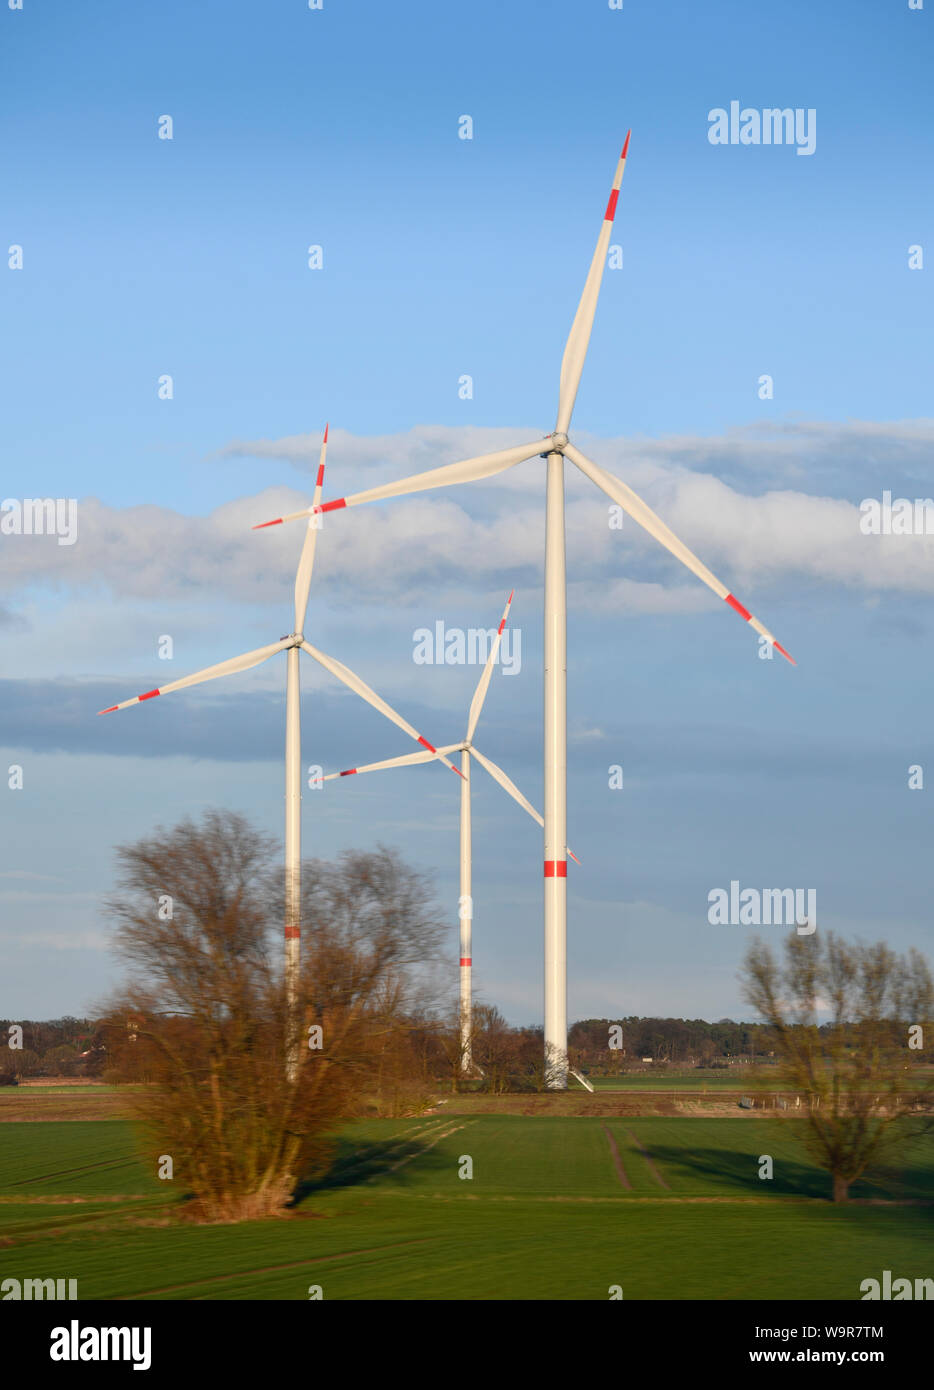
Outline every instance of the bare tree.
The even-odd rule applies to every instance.
[[[517,1051],[518,1041],[517,1030],[511,1027],[496,1007],[491,1005],[475,1004],[473,1010],[472,1058],[482,1073],[482,1089],[495,1094],[510,1090],[517,1071]]]
[[[137,1113],[158,1149],[174,1158],[175,1179],[194,1197],[189,1210],[201,1220],[237,1220],[282,1212],[299,1180],[327,1162],[328,1136],[340,1117],[358,1111],[387,1035],[405,1031],[405,1005],[419,996],[418,972],[436,949],[441,929],[426,881],[385,850],[345,855],[332,869],[312,862],[299,996],[302,1061],[292,1080],[285,1063],[295,1031],[295,1015],[288,1009],[283,974],[281,901],[269,886],[277,881],[274,844],[240,816],[211,810],[197,825],[189,820],[118,851],[120,890],[108,905],[116,924],[116,949],[132,970],[128,984],[107,1009],[111,1055],[144,1064],[154,1083],[137,1094]]]
[[[900,958],[884,943],[850,945],[832,933],[807,937],[786,937],[784,966],[777,964],[770,949],[759,939],[749,948],[741,974],[746,998],[766,1020],[779,1061],[779,1075],[788,1087],[804,1094],[806,1105],[805,1141],[812,1155],[831,1175],[834,1202],[847,1201],[849,1187],[905,1135],[914,1118],[934,1112],[934,1093],[911,1064],[922,1055],[915,1049],[934,1014],[934,990],[927,960],[915,950]],[[819,1012],[829,1013],[828,1022],[818,1025]]]
[[[473,1034],[466,1037],[462,1026],[462,1016],[459,1000],[450,1004],[436,1025],[435,1036],[438,1050],[444,1062],[444,1070],[450,1082],[450,1090],[455,1093],[464,1082],[478,1080],[482,1074],[472,1053]],[[472,1022],[474,1030],[477,1022],[473,1018]]]

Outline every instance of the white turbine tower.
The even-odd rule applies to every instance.
[[[301,760],[299,648],[305,652],[374,708],[424,746],[430,758],[438,758],[460,776],[458,769],[355,673],[305,640],[303,631],[320,521],[317,512],[323,481],[328,430],[326,425],[320,456],[313,504],[296,573],[294,592],[294,627],[292,633],[276,642],[217,664],[100,711],[100,715],[110,713],[171,692],[255,667],[282,651],[287,651],[285,777],[285,898],[284,931],[286,989],[293,1034],[290,1046],[290,1073],[295,1076],[297,1065],[297,1021],[295,1017],[301,948]]]
[[[546,462],[545,600],[544,605],[544,746],[545,801],[544,832],[545,923],[545,1050],[551,1088],[564,1088],[567,1083],[566,964],[566,652],[566,587],[564,499],[564,459],[568,459],[790,661],[794,660],[766,629],[628,486],[586,457],[569,440],[568,432],[591,332],[631,135],[627,132],[587,277],[562,358],[555,429],[550,435],[523,445],[457,462],[296,512],[267,524],[302,519],[317,510],[324,512],[411,493],[490,477],[539,454]]]
[[[466,734],[461,742],[439,748],[436,752],[413,753],[325,775],[324,781],[370,772],[420,764],[435,760],[438,756],[460,751],[461,756],[460,815],[460,879],[459,912],[460,934],[459,975],[460,991],[460,1054],[462,1071],[472,1070],[471,1040],[472,1036],[472,933],[473,917],[470,758],[474,757],[505,790],[540,826],[544,825],[543,817],[530,803],[501,768],[483,755],[472,742],[488,690],[514,594],[513,590],[507,601],[470,706]]]

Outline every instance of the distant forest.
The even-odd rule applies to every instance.
[[[712,1023],[701,1019],[630,1017],[619,1019],[585,1019],[572,1024],[569,1033],[570,1064],[598,1075],[658,1064],[715,1067],[738,1061],[765,1060],[770,1053],[765,1027],[724,1018]],[[92,1019],[67,1016],[49,1020],[0,1020],[0,1076],[5,1079],[54,1077],[134,1080],[126,1065],[126,1046],[116,1046],[112,1027],[105,1029]],[[521,1058],[542,1048],[541,1026],[510,1027],[495,1009],[478,1009],[475,1051],[479,1061],[490,1046],[510,1052],[521,1068]],[[406,1044],[418,1053],[427,1074],[445,1075],[449,1069],[441,1040],[450,1022],[425,1018],[412,1018]],[[133,1041],[133,1020],[127,1023],[127,1044]]]

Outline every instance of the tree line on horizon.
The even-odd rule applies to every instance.
[[[569,1027],[569,1061],[586,1075],[609,1076],[644,1069],[647,1064],[718,1069],[737,1061],[764,1063],[774,1056],[767,1025],[735,1021],[629,1016],[576,1021]],[[117,1084],[131,1080],[145,1080],[145,1069],[135,1062],[129,1050],[133,1027],[127,1028],[127,1039],[114,1037],[112,1021],[67,1015],[50,1020],[0,1019],[0,1037],[8,1040],[10,1028],[22,1027],[22,1048],[0,1050],[0,1078],[89,1079]],[[544,1050],[542,1025],[510,1025],[495,1006],[475,1005],[475,1051],[486,1076],[475,1075],[469,1082],[471,1089],[531,1090],[544,1088],[537,1057]],[[410,1040],[406,1061],[416,1060],[422,1077],[451,1082],[450,1034],[455,1026],[451,1007],[420,1015],[414,1014],[399,1021]],[[611,1046],[614,1030],[622,1030],[622,1046]]]

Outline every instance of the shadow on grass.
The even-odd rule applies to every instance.
[[[392,1173],[393,1181],[404,1186],[423,1178],[427,1169],[450,1168],[450,1158],[437,1147],[429,1149],[416,1139],[363,1143],[341,1136],[336,1142],[334,1155],[330,1166],[325,1173],[298,1183],[291,1206],[296,1207],[310,1195],[325,1191],[360,1186]]]
[[[665,1176],[676,1181],[685,1177],[702,1178],[709,1187],[719,1189],[724,1196],[741,1192],[745,1195],[785,1195],[820,1197],[827,1195],[830,1189],[830,1179],[806,1162],[789,1161],[778,1157],[774,1164],[774,1175],[770,1181],[758,1177],[759,1164],[756,1155],[747,1152],[722,1149],[701,1149],[689,1150],[661,1145],[657,1141],[651,1144],[651,1154]]]
[[[668,1177],[701,1177],[726,1195],[739,1189],[747,1195],[790,1196],[831,1199],[831,1175],[804,1157],[799,1161],[776,1155],[772,1179],[759,1179],[759,1163],[756,1154],[718,1149],[700,1149],[692,1151],[656,1144],[651,1147],[652,1156]],[[934,1165],[922,1163],[919,1156],[913,1155],[899,1161],[891,1159],[875,1168],[850,1187],[851,1199],[900,1201],[934,1199]],[[919,1219],[934,1218],[934,1207],[919,1207]]]

